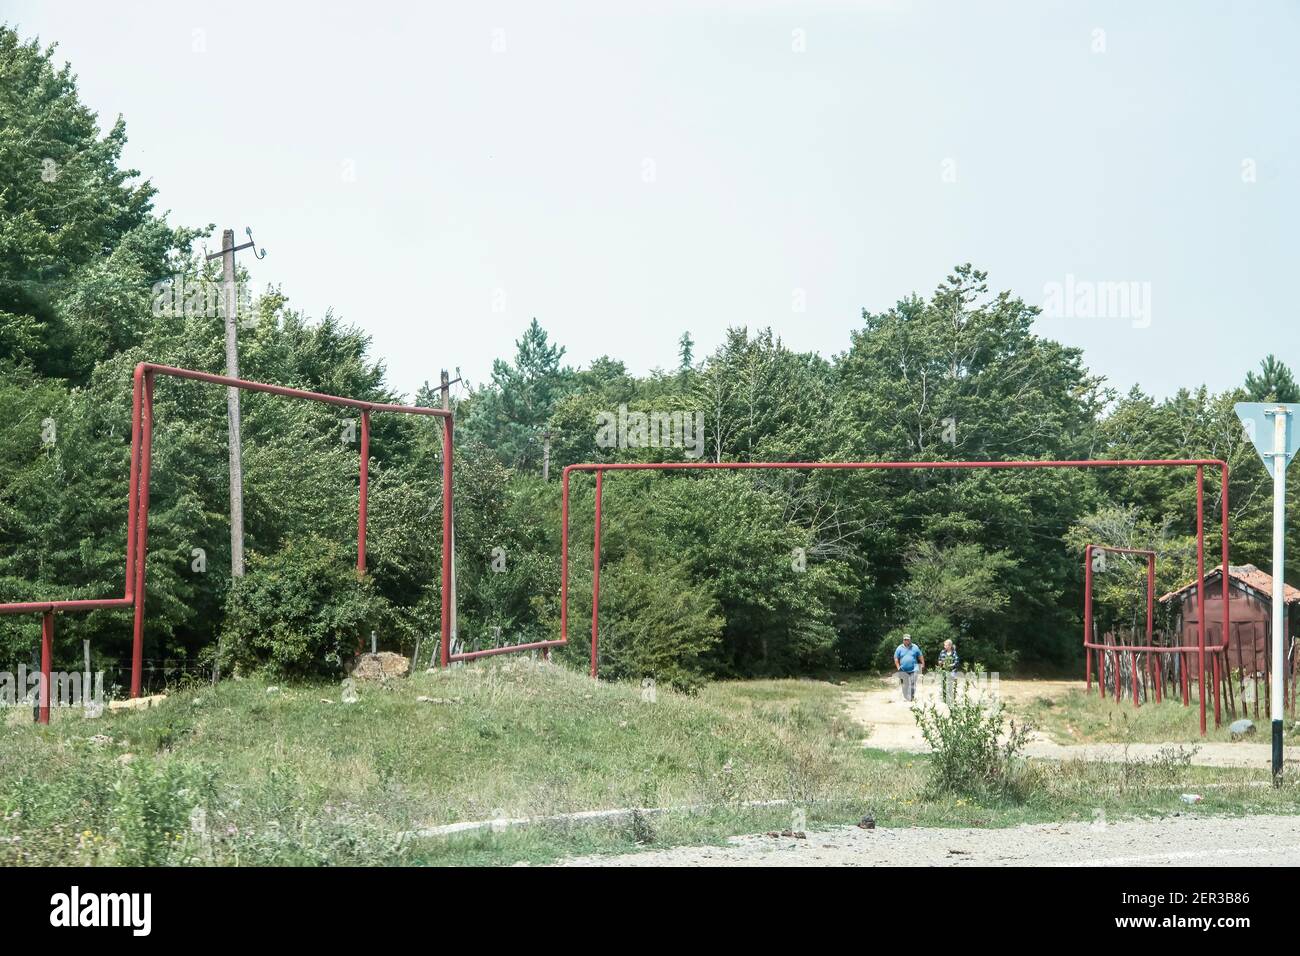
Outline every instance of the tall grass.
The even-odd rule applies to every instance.
[[[626,851],[638,846],[722,841],[731,834],[788,828],[797,812],[813,827],[854,823],[870,811],[880,825],[999,826],[1034,820],[1089,819],[1100,804],[1113,816],[1179,808],[1176,789],[1151,783],[1157,771],[1138,768],[1122,780],[1111,767],[1086,765],[1051,775],[1023,801],[927,794],[928,757],[878,752],[861,744],[868,731],[847,718],[842,689],[824,681],[786,680],[717,683],[687,697],[661,688],[647,701],[638,685],[597,683],[560,667],[515,658],[415,676],[383,687],[362,684],[357,704],[344,704],[334,683],[271,687],[256,678],[179,689],[157,708],[89,720],[61,711],[49,728],[12,720],[0,739],[0,864],[290,865],[544,862],[566,854]],[[1181,767],[1169,777],[1174,787],[1206,780],[1225,785],[1201,806],[1231,807],[1231,795],[1249,793],[1252,805],[1275,810],[1295,810],[1296,790],[1249,789],[1258,773]],[[497,832],[488,827],[456,838],[419,836],[439,824],[499,817],[548,818],[534,825]],[[584,823],[563,815],[586,809],[678,807]],[[751,801],[786,801],[778,806],[752,806]]]

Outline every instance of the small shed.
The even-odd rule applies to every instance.
[[[1270,669],[1270,638],[1272,609],[1273,577],[1252,565],[1229,565],[1229,594],[1230,632],[1226,653],[1229,668],[1247,675],[1263,675]],[[1159,600],[1161,604],[1175,607],[1177,611],[1176,642],[1184,646],[1199,646],[1197,581],[1193,580],[1176,590],[1163,595]],[[1222,564],[1206,572],[1206,646],[1219,645],[1222,626]],[[1300,590],[1284,584],[1285,617],[1284,649],[1287,672],[1293,668],[1291,635],[1295,633],[1292,620],[1294,609],[1300,602]]]

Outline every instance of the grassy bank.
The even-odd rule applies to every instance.
[[[1034,782],[1023,802],[989,805],[926,796],[926,758],[880,752],[861,745],[867,731],[846,719],[840,687],[824,682],[789,680],[713,684],[692,698],[661,689],[648,701],[637,686],[593,682],[561,668],[518,660],[484,663],[395,682],[389,689],[361,684],[359,702],[343,704],[336,684],[275,688],[253,679],[180,690],[157,708],[87,720],[65,712],[47,729],[12,720],[0,740],[0,863],[381,864],[543,862],[572,853],[627,851],[641,845],[717,842],[732,834],[790,827],[798,811],[809,827],[850,823],[871,811],[881,826],[1002,826],[1025,822],[1167,812],[1296,811],[1300,803],[1295,787],[1273,792],[1260,772],[1186,767],[1175,759],[1105,765],[1070,763],[1030,769]],[[597,822],[556,821],[497,832],[487,829],[459,836],[420,837],[419,830],[457,821],[548,816],[609,807],[689,807],[694,809]],[[1206,801],[1189,811],[1177,793],[1198,786]],[[790,801],[774,808],[745,806],[764,799]]]
[[[1208,701],[1206,737],[1200,737],[1198,699],[1193,688],[1189,706],[1183,706],[1181,697],[1164,699],[1161,703],[1146,702],[1136,709],[1129,698],[1118,703],[1112,698],[1101,699],[1095,691],[1088,695],[1081,688],[1053,698],[1045,697],[1017,703],[1013,709],[1058,743],[1075,744],[1113,742],[1120,743],[1207,742],[1232,740],[1228,728],[1231,717],[1225,706],[1220,727],[1214,727],[1213,702]],[[1270,724],[1267,709],[1261,701],[1259,718],[1255,716],[1253,706],[1246,715],[1256,722],[1257,733],[1249,739],[1259,742],[1268,742]],[[1288,743],[1300,742],[1295,720],[1288,715],[1285,723]]]

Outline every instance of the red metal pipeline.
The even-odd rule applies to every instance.
[[[141,363],[145,371],[159,373],[174,377],[205,382],[252,391],[256,391],[370,411],[384,411],[440,417],[448,419],[454,415],[451,411],[439,408],[380,403],[337,396],[180,368],[150,363]]]
[[[1152,644],[1154,640],[1154,603],[1155,581],[1155,554],[1148,556],[1147,579],[1148,605],[1148,615],[1147,630],[1148,644]],[[1161,684],[1163,669],[1158,663],[1159,657],[1152,658],[1148,651],[1148,668],[1151,673],[1155,698],[1157,703],[1162,702],[1162,689]]]
[[[565,468],[560,477],[560,644],[569,644],[569,469]]]
[[[1202,737],[1206,732],[1206,691],[1205,682],[1206,672],[1205,663],[1206,641],[1204,557],[1204,512],[1203,489],[1203,466],[1197,465],[1196,472],[1197,531],[1197,594],[1198,616],[1198,645],[1199,649],[1198,668],[1198,689],[1200,720],[1200,730]]]
[[[561,641],[567,643],[568,513],[570,472],[650,470],[756,470],[779,469],[814,470],[904,470],[927,469],[1038,469],[1042,468],[1163,467],[1215,466],[1227,473],[1227,462],[1217,459],[1109,459],[1101,460],[953,461],[901,462],[884,461],[868,462],[673,462],[651,463],[592,463],[570,464],[562,471]],[[1224,533],[1226,542],[1226,523]]]
[[[1230,570],[1229,559],[1229,538],[1228,534],[1229,518],[1229,480],[1228,471],[1225,465],[1221,470],[1221,564],[1223,571],[1221,578],[1221,584],[1223,627],[1220,643],[1225,649],[1231,642],[1229,579]]]
[[[50,611],[86,612],[96,610],[130,607],[135,602],[129,597],[121,598],[70,600],[35,602],[19,602],[0,605],[0,614],[13,614],[42,613]]]
[[[38,691],[38,721],[42,724],[49,724],[52,683],[52,662],[54,627],[54,611],[45,611],[42,616],[41,669]]]
[[[140,697],[142,686],[144,622],[145,618],[147,547],[148,522],[152,457],[153,403],[154,375],[146,369],[144,374],[141,419],[141,481],[137,496],[135,575],[131,690],[129,695],[134,698]]]
[[[451,604],[453,509],[453,420],[450,412],[445,412],[443,420],[443,467],[442,471],[443,485],[441,607],[441,663],[444,668],[449,665],[451,632],[450,624]]]
[[[465,661],[508,653],[531,650],[546,650],[553,647],[563,646],[564,642],[556,640],[548,640],[475,651],[463,652],[450,655],[449,662]]]
[[[131,456],[129,470],[127,544],[125,595],[126,599],[133,599],[135,584],[136,528],[141,448],[141,416],[144,370],[138,364],[133,373]]]
[[[360,467],[360,482],[358,528],[358,547],[357,568],[358,576],[363,576],[366,572],[366,549],[369,459],[370,425],[368,410],[362,410],[361,420]]]
[[[1155,552],[1149,549],[1132,548],[1090,543],[1085,546],[1085,595],[1084,616],[1085,628],[1084,645],[1088,671],[1088,693],[1091,687],[1091,655],[1088,648],[1108,649],[1108,645],[1092,644],[1093,587],[1092,552],[1097,551],[1145,556],[1147,560],[1147,647],[1130,646],[1126,649],[1130,654],[1132,664],[1134,705],[1140,705],[1136,681],[1137,669],[1137,652],[1148,649],[1153,643],[1154,575]],[[1116,695],[1119,700],[1118,664],[1122,654],[1116,650]],[[1104,684],[1104,663],[1100,668],[1101,684]],[[1105,691],[1100,691],[1102,697]]]
[[[1147,644],[1153,644],[1154,640],[1155,562],[1155,555],[1154,552],[1147,554]]]
[[[1222,568],[1221,581],[1222,615],[1223,621],[1220,643],[1225,649],[1231,642],[1229,580],[1230,571],[1229,558],[1229,544],[1227,531],[1229,518],[1228,509],[1228,473],[1226,467],[1221,470],[1221,523],[1223,530],[1221,545],[1221,564]],[[1220,690],[1218,675],[1219,663],[1219,655],[1215,654],[1214,662],[1216,671],[1215,692],[1215,717],[1216,727],[1221,725]],[[1226,665],[1226,651],[1223,656]]]
[[[1126,652],[1131,650],[1173,654],[1180,653],[1180,649],[1176,646],[1134,645],[1122,645],[1122,649]],[[1086,647],[1110,650],[1119,645],[1110,645],[1099,643],[1088,643]],[[1223,650],[1222,645],[1206,645],[1207,652]]]
[[[129,472],[127,531],[124,597],[118,598],[17,602],[0,604],[0,614],[39,613],[46,616],[42,626],[53,632],[53,614],[60,611],[78,612],[127,607],[134,608],[131,697],[140,696],[142,676],[149,493],[152,460],[153,382],[157,374],[361,409],[363,416],[363,444],[368,455],[368,413],[375,411],[425,415],[444,419],[444,466],[443,617],[442,624],[444,665],[450,628],[449,615],[450,533],[452,500],[451,459],[453,413],[449,410],[363,401],[151,363],[138,363],[133,374],[131,462]],[[363,470],[359,523],[359,565],[364,569],[365,522],[368,498],[367,470]]]
[[[1085,544],[1085,595],[1084,618],[1084,640],[1086,667],[1086,693],[1090,694],[1091,688],[1092,664],[1092,656],[1089,647],[1089,643],[1092,639],[1092,562],[1091,558],[1092,544]],[[1104,672],[1099,677],[1099,683],[1104,677]]]
[[[587,463],[567,465],[566,470],[591,472],[598,471],[650,470],[752,470],[775,469],[824,470],[1008,469],[1120,467],[1174,467],[1203,466],[1226,467],[1226,462],[1216,459],[1116,459],[1108,460],[917,461],[825,462],[665,462]]]
[[[593,679],[597,676],[598,664],[598,614],[600,590],[601,526],[602,520],[602,489],[603,471],[597,469],[595,485],[594,536],[593,555],[593,583],[590,674]]]
[[[1221,533],[1225,570],[1228,556],[1228,465],[1222,459],[1125,459],[1079,460],[874,462],[671,462],[649,463],[592,463],[572,464],[564,467],[562,486],[561,631],[559,644],[567,643],[568,515],[569,476],[572,471],[597,472],[598,483],[603,471],[662,470],[758,470],[781,469],[814,470],[840,470],[991,469],[995,470],[1061,468],[1160,467],[1196,467],[1198,476],[1198,561],[1201,586],[1197,590],[1203,592],[1204,515],[1200,495],[1204,466],[1220,468],[1223,486],[1223,519]],[[1187,700],[1187,668],[1183,667],[1185,704]],[[1202,699],[1201,730],[1205,732],[1205,705]],[[1203,663],[1206,646],[1202,635],[1199,651]],[[598,670],[594,654],[590,671],[594,676]],[[1160,653],[1184,653],[1178,650],[1159,649]],[[1225,635],[1227,631],[1227,604],[1225,600]],[[598,613],[593,604],[593,617]],[[1098,677],[1105,676],[1102,668]],[[1102,661],[1099,649],[1099,668]],[[1205,623],[1201,613],[1201,627]]]

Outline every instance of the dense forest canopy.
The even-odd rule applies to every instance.
[[[846,322],[844,352],[831,358],[791,351],[773,330],[737,327],[707,356],[683,333],[679,367],[638,376],[615,356],[574,367],[536,319],[520,334],[515,354],[494,363],[490,379],[457,393],[456,528],[460,640],[470,648],[551,638],[559,633],[559,470],[579,461],[796,461],[1215,457],[1230,461],[1233,562],[1269,563],[1269,480],[1232,412],[1235,400],[1300,400],[1286,361],[1268,355],[1238,388],[1216,395],[1193,383],[1168,398],[1115,390],[1087,368],[1084,354],[1035,333],[1036,308],[963,263],[926,295],[908,294],[891,309]],[[623,473],[605,481],[601,672],[610,677],[655,677],[688,687],[705,678],[880,665],[905,629],[928,647],[949,636],[989,668],[1073,666],[1080,656],[1081,550],[1086,541],[1157,549],[1161,589],[1183,583],[1194,570],[1194,483],[1190,470]],[[122,593],[132,368],[140,360],[224,372],[223,320],[210,292],[219,276],[193,249],[213,227],[172,226],[153,207],[153,187],[119,162],[127,131],[120,119],[105,133],[49,50],[0,29],[0,600],[107,597]],[[226,421],[221,389],[165,379],[157,387],[148,586],[147,657],[196,671],[216,663],[295,674],[334,673],[372,631],[386,649],[432,648],[439,624],[439,439],[427,422],[377,414],[372,438],[369,571],[362,581],[354,575],[359,453],[355,417],[334,407],[244,395],[246,578],[231,586]],[[330,315],[311,321],[274,287],[250,299],[240,321],[240,371],[247,378],[375,400],[396,401],[364,332]],[[60,617],[56,660],[73,667],[87,638],[98,666],[120,669],[130,654],[130,615],[105,611]],[[588,476],[576,476],[572,494],[571,619],[589,619],[593,488]],[[1141,568],[1118,557],[1097,583],[1102,624],[1124,624],[1140,605]],[[40,624],[32,617],[0,617],[0,667],[29,661]],[[1207,508],[1218,515],[1218,474],[1207,475]],[[427,385],[415,401],[440,401]]]

